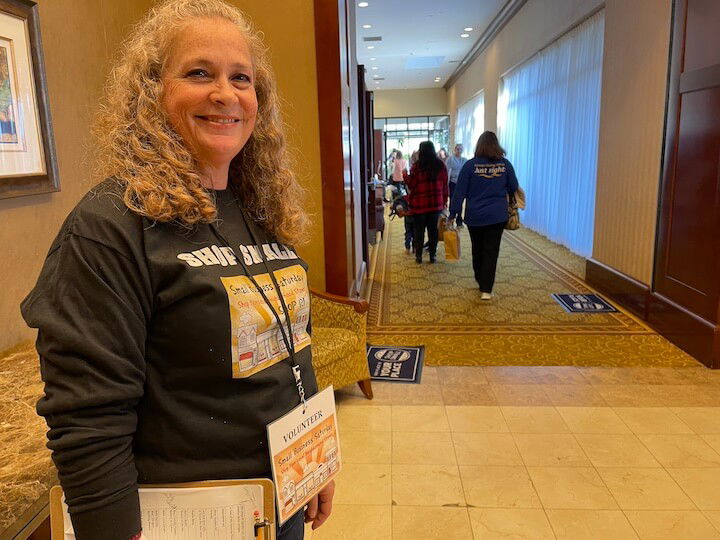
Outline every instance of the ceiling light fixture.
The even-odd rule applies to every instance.
[[[377,66],[373,66],[372,69],[372,70],[376,70],[379,68]]]
[[[372,27],[372,25],[368,24],[364,24],[362,27],[365,29],[371,29]]]
[[[371,45],[366,48],[369,50],[371,50],[375,48],[375,46]]]
[[[465,33],[459,35],[461,36],[459,37],[464,38],[468,38],[469,36],[469,34]]]
[[[377,59],[375,57],[371,57],[370,60],[370,61],[374,61]]]
[[[358,7],[363,8],[368,7],[369,5],[369,3],[364,1],[358,3]]]
[[[466,32],[470,32],[473,31],[473,28],[471,27],[468,27],[464,28],[465,33]]]

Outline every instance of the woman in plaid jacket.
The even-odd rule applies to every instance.
[[[441,211],[445,208],[449,195],[447,170],[442,160],[437,157],[433,143],[429,140],[420,144],[417,162],[411,168],[410,173],[405,175],[405,181],[409,190],[408,199],[414,222],[414,236],[413,241],[416,261],[419,265],[422,261],[423,246],[426,228],[428,232],[430,263],[435,263],[438,238],[438,221]]]

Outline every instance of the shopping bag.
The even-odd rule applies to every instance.
[[[461,247],[459,234],[457,228],[448,228],[443,233],[443,238],[445,245],[445,260],[453,262],[459,261],[461,254]]]

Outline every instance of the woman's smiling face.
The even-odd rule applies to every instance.
[[[172,42],[171,50],[162,73],[163,93],[162,102],[170,122],[203,166],[216,167],[226,167],[246,144],[254,129],[258,105],[254,82],[254,71],[251,53],[246,39],[237,27],[228,20],[214,19],[195,19],[180,29]]]

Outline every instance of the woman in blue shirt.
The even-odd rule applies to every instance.
[[[486,131],[478,139],[474,158],[465,163],[460,172],[450,205],[450,219],[461,213],[463,204],[466,200],[465,221],[470,233],[474,274],[480,288],[482,300],[490,300],[495,279],[498,255],[503,231],[509,218],[508,209],[508,196],[513,197],[518,187],[518,183],[513,166],[505,157],[505,151],[500,145],[494,132]]]

